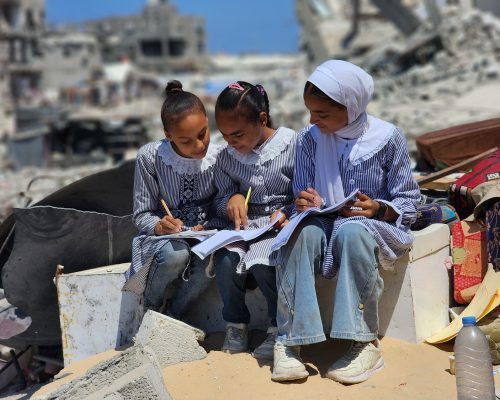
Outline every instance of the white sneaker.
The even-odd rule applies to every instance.
[[[224,343],[222,347],[222,351],[228,353],[234,354],[248,351],[248,333],[246,324],[228,323],[226,327],[226,333]]]
[[[350,384],[366,381],[369,377],[378,372],[384,368],[384,362],[379,347],[376,347],[373,343],[353,342],[352,346],[345,355],[330,366],[326,375],[329,378],[338,382]]]
[[[274,362],[273,371],[271,379],[274,381],[285,381],[296,380],[306,378],[309,374],[301,360],[299,354],[300,349],[297,345],[296,347],[287,346],[280,342],[276,342],[274,346]]]
[[[267,336],[265,340],[257,347],[256,347],[252,353],[253,357],[259,360],[266,361],[273,361],[274,353],[274,347],[276,339],[277,331],[278,331],[277,327],[269,327],[267,331]]]

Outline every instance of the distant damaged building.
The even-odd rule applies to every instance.
[[[203,66],[206,53],[206,36],[204,19],[197,16],[185,16],[179,15],[174,5],[169,4],[168,0],[149,0],[141,13],[137,15],[121,17],[113,17],[90,21],[83,24],[85,30],[95,35],[99,43],[103,63],[111,63],[128,59],[141,68],[152,71],[187,71],[198,70]]]
[[[0,0],[0,93],[8,92],[16,100],[29,95],[32,91],[40,90],[41,74],[41,64],[42,54],[40,42],[44,28],[45,14],[44,0]]]
[[[44,54],[43,67],[43,88],[54,90],[76,86],[88,80],[94,73],[102,68],[97,40],[92,35],[82,32],[52,31],[46,33],[43,40],[43,50]]]

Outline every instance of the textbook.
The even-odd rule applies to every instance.
[[[268,224],[260,228],[243,230],[238,231],[232,230],[220,230],[214,235],[200,243],[192,247],[191,251],[203,259],[212,253],[229,244],[239,241],[249,241],[255,239],[268,232],[275,229],[274,226],[281,216],[281,212]]]
[[[318,207],[309,208],[303,212],[292,215],[287,225],[283,227],[274,240],[271,247],[272,252],[279,249],[287,243],[291,236],[302,220],[308,216],[325,215],[334,213],[345,206],[345,204],[351,201],[354,201],[359,189],[357,189],[352,192],[343,200],[333,205],[323,209],[317,208]]]

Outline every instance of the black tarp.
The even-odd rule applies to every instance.
[[[2,283],[6,296],[10,303],[20,308],[33,318],[33,323],[27,331],[1,343],[13,346],[32,344],[51,345],[60,343],[61,337],[60,333],[56,291],[53,281],[57,264],[65,266],[64,273],[68,273],[116,263],[129,262],[131,255],[131,239],[137,233],[131,219],[134,162],[127,162],[121,166],[86,177],[63,188],[47,197],[32,207],[17,209],[0,227],[0,248],[5,244],[0,260]]]

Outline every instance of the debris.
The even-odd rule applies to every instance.
[[[205,339],[205,333],[199,329],[193,327],[182,322],[151,310],[148,310],[144,316],[142,323],[134,340],[136,345],[147,346],[153,349],[158,357],[160,364],[162,368],[173,364],[203,359],[206,357],[207,353],[197,342]]]
[[[136,345],[107,360],[101,362],[89,369],[86,374],[60,386],[51,392],[35,396],[34,400],[103,399],[113,395],[112,399],[122,397],[128,399],[148,399],[169,400],[171,397],[164,385],[160,366],[157,357],[151,349]]]

